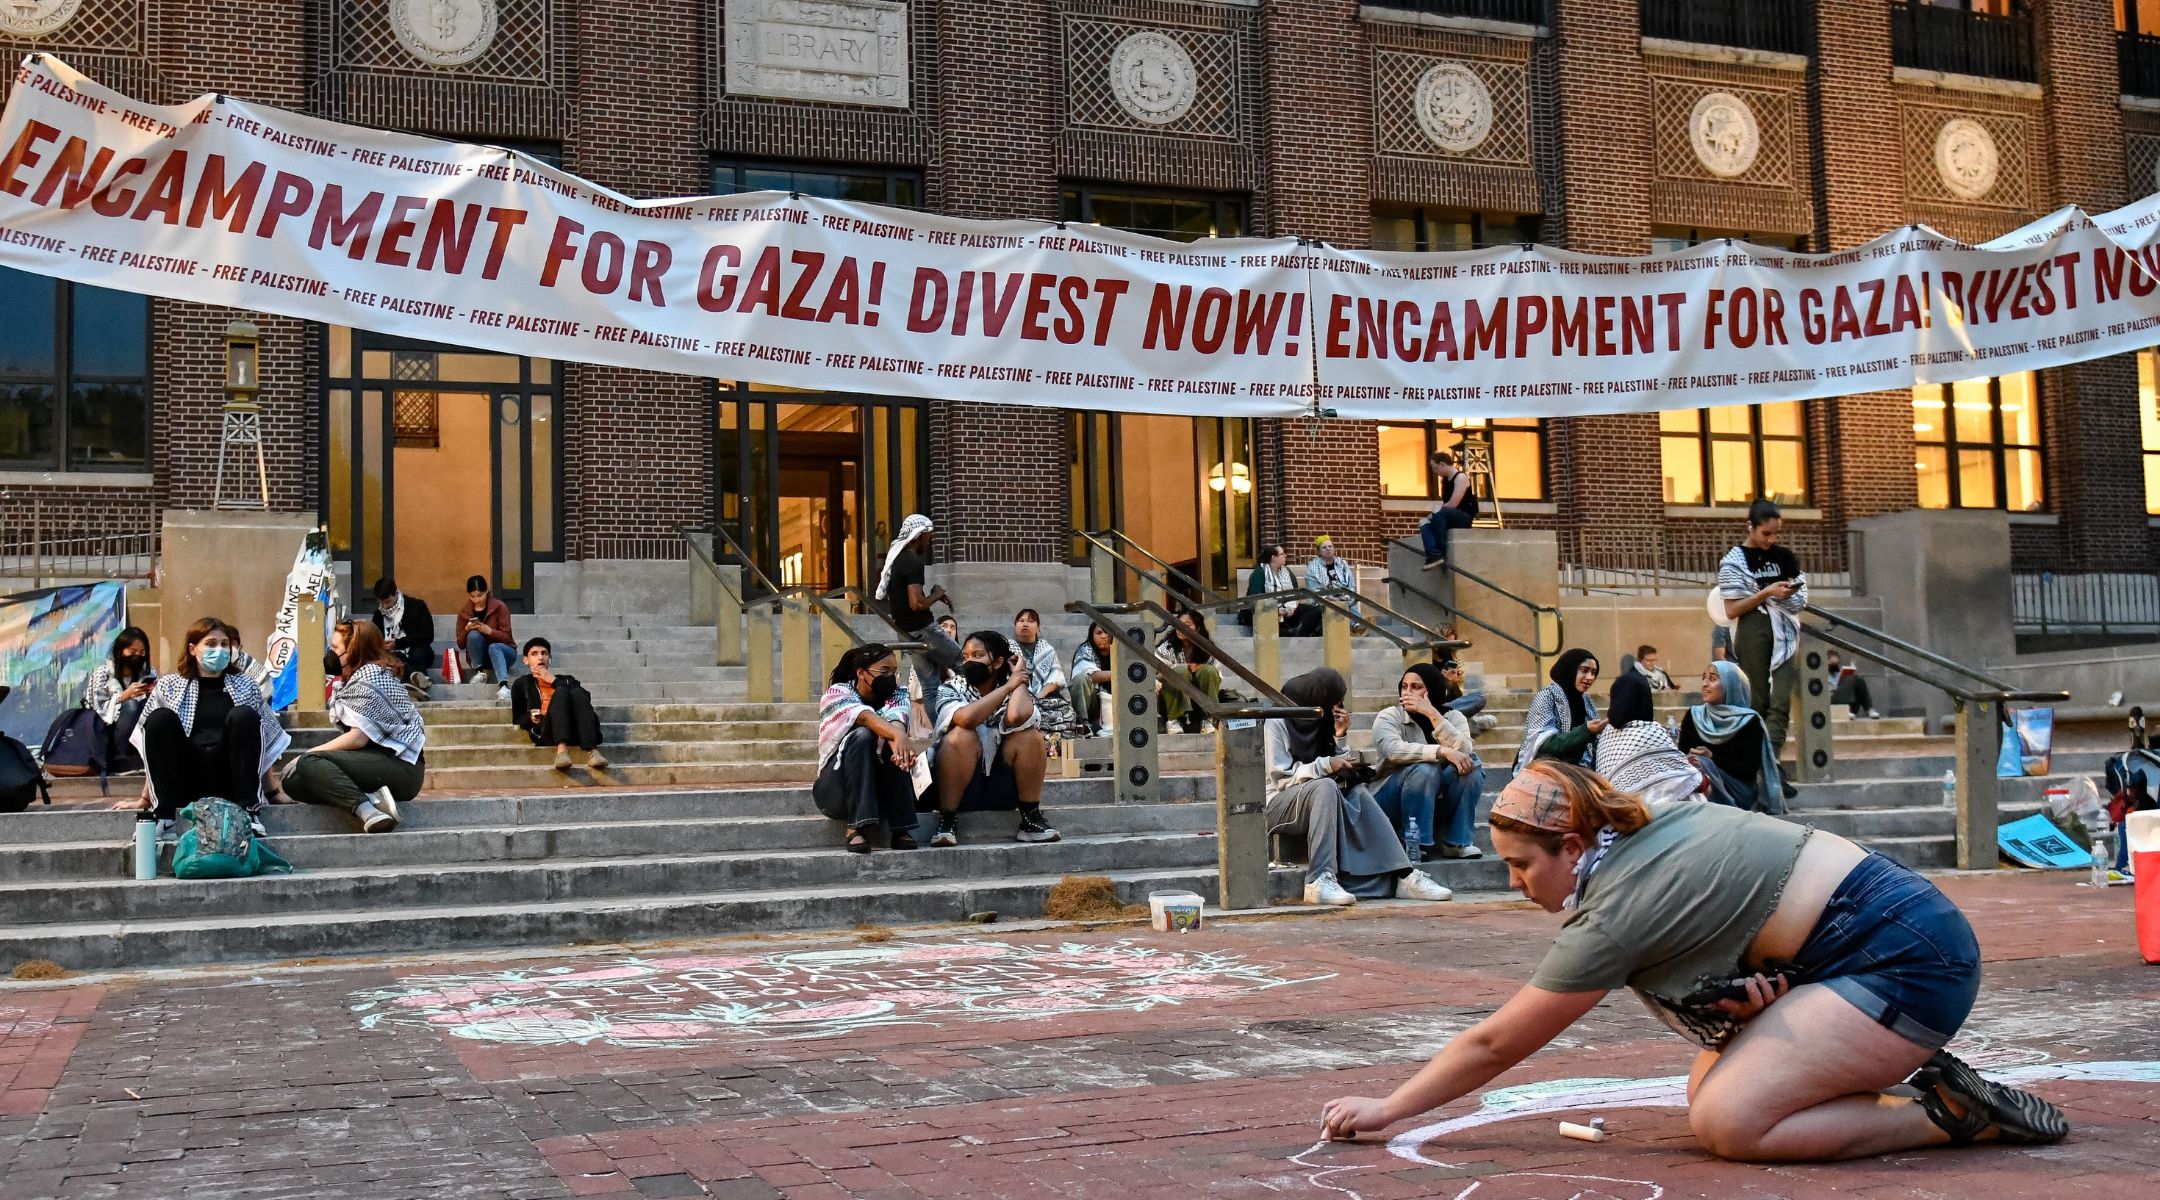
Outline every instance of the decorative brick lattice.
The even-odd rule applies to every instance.
[[[2131,195],[2141,195],[2160,190],[2160,135],[2132,134],[2125,138],[2126,174]]]
[[[48,52],[67,57],[69,51],[139,54],[143,51],[144,17],[144,0],[83,0],[73,17],[61,28],[35,40],[23,40],[0,34],[0,46],[7,53],[10,65],[19,61],[24,53]]]
[[[388,5],[381,0],[346,0],[337,8],[330,60],[332,68],[339,71],[406,73],[435,76],[449,74],[467,78],[533,84],[556,84],[553,65],[554,0],[497,0],[497,31],[490,46],[471,62],[455,67],[439,67],[415,57],[399,42],[393,30]]]
[[[1374,54],[1372,78],[1376,151],[1381,154],[1524,166],[1531,164],[1532,136],[1529,118],[1529,72],[1527,63],[1468,56],[1448,59],[1378,49]],[[1416,93],[1424,73],[1442,62],[1456,62],[1472,71],[1484,84],[1492,102],[1491,129],[1482,144],[1463,154],[1450,154],[1427,137],[1416,119]]]
[[[1655,123],[1655,169],[1657,177],[1785,188],[1794,187],[1796,131],[1793,96],[1789,90],[1759,89],[1694,79],[1662,78],[1653,80],[1653,119]],[[1743,174],[1728,178],[1709,171],[1698,158],[1691,142],[1689,124],[1695,105],[1710,92],[1725,92],[1748,103],[1759,129],[1759,147],[1753,162]]]
[[[2024,210],[2032,207],[2031,181],[2035,170],[2032,122],[2021,115],[1975,108],[1966,109],[1909,103],[1902,107],[1901,118],[1907,197],[1916,202],[1974,208]],[[1976,200],[1959,197],[1947,188],[1936,168],[1935,147],[1938,134],[1946,122],[1959,118],[1971,119],[1988,130],[2001,157],[1995,183],[1989,192]]]
[[[1076,126],[1233,140],[1240,136],[1238,101],[1243,64],[1238,38],[1228,33],[1181,28],[1166,28],[1068,16],[1064,22],[1069,122]],[[1125,110],[1113,94],[1108,70],[1112,52],[1131,34],[1149,29],[1174,38],[1192,58],[1197,76],[1197,90],[1189,110],[1176,120],[1160,125],[1140,121]]]

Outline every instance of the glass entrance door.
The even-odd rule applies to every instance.
[[[755,385],[720,385],[715,408],[715,514],[717,522],[767,576],[781,586],[808,585],[828,590],[874,582],[871,567],[906,514],[921,510],[922,447],[920,404],[841,394],[803,392]]]
[[[327,334],[323,435],[325,471],[321,510],[328,515],[333,552],[352,565],[356,607],[366,608],[373,579],[387,575],[439,611],[450,611],[471,574],[484,574],[507,603],[529,611],[534,562],[560,559],[560,389],[552,362],[435,345],[334,327]]]
[[[1239,418],[1192,418],[1134,414],[1074,413],[1071,426],[1072,513],[1077,529],[1114,528],[1217,593],[1235,590],[1237,571],[1254,563],[1256,522],[1251,454],[1251,421]],[[1084,560],[1083,548],[1075,546],[1076,561]]]

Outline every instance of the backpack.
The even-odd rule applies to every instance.
[[[43,741],[41,754],[46,772],[55,778],[105,775],[108,767],[106,759],[107,727],[95,711],[82,707],[61,713],[51,724]]]
[[[0,813],[25,811],[34,799],[42,795],[46,805],[51,806],[51,800],[42,769],[26,745],[11,736],[0,734]]]
[[[230,801],[213,797],[194,801],[177,814],[186,825],[174,853],[174,876],[183,879],[214,879],[291,873],[291,866],[253,835],[247,810]]]

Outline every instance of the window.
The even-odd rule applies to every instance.
[[[1154,191],[1076,184],[1063,190],[1063,220],[1095,224],[1180,241],[1192,241],[1207,237],[1240,237],[1246,234],[1246,202],[1242,196]]]
[[[2160,352],[2146,350],[2138,353],[2139,391],[2139,421],[2142,452],[2145,501],[2149,515],[2160,515]]]
[[[1454,209],[1381,206],[1374,213],[1373,249],[1399,251],[1449,251],[1534,242],[1538,217]]]
[[[2037,81],[2034,27],[2029,6],[2020,0],[1895,0],[1890,6],[1892,59],[1895,66],[2026,81]]]
[[[1673,410],[1660,413],[1660,451],[1664,503],[1679,506],[1744,506],[1761,497],[1786,506],[1806,506],[1809,501],[1804,411],[1800,402],[1788,401],[1749,406],[1734,405],[1702,410]]]
[[[1919,503],[1924,508],[2005,508],[2011,511],[2039,511],[2045,503],[2037,377],[2031,371],[1997,378],[1960,381],[1951,385],[1924,385],[1913,388],[1913,419]]]
[[[2118,63],[2122,93],[2130,95],[2150,97],[2160,94],[2160,0],[2115,0],[2115,26],[2118,31]]]
[[[1379,428],[1381,492],[1386,497],[1438,498],[1438,481],[1430,470],[1429,455],[1438,449],[1458,453],[1468,430],[1485,430],[1493,449],[1494,479],[1491,487],[1481,480],[1474,481],[1481,498],[1513,502],[1533,502],[1545,500],[1545,423],[1540,418],[1512,417],[1488,420],[1450,420],[1382,424]]]
[[[713,190],[717,195],[757,191],[782,191],[822,198],[912,208],[922,207],[920,173],[873,166],[855,167],[821,164],[720,160],[713,166]]]
[[[37,470],[138,470],[149,466],[148,303],[146,297],[0,268],[0,309],[9,315],[0,324],[0,466]]]
[[[1737,229],[1699,228],[1668,226],[1653,226],[1649,245],[1653,254],[1674,253],[1702,243],[1724,239],[1751,243],[1755,245],[1793,250],[1805,250],[1806,236],[1787,233],[1753,233]]]
[[[1644,0],[1639,9],[1643,36],[1704,44],[1739,47],[1802,55],[1810,53],[1811,5],[1793,0]]]

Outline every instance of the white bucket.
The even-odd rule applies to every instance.
[[[1149,898],[1153,928],[1159,932],[1192,932],[1201,926],[1204,900],[1200,895],[1187,891],[1151,892]]]

